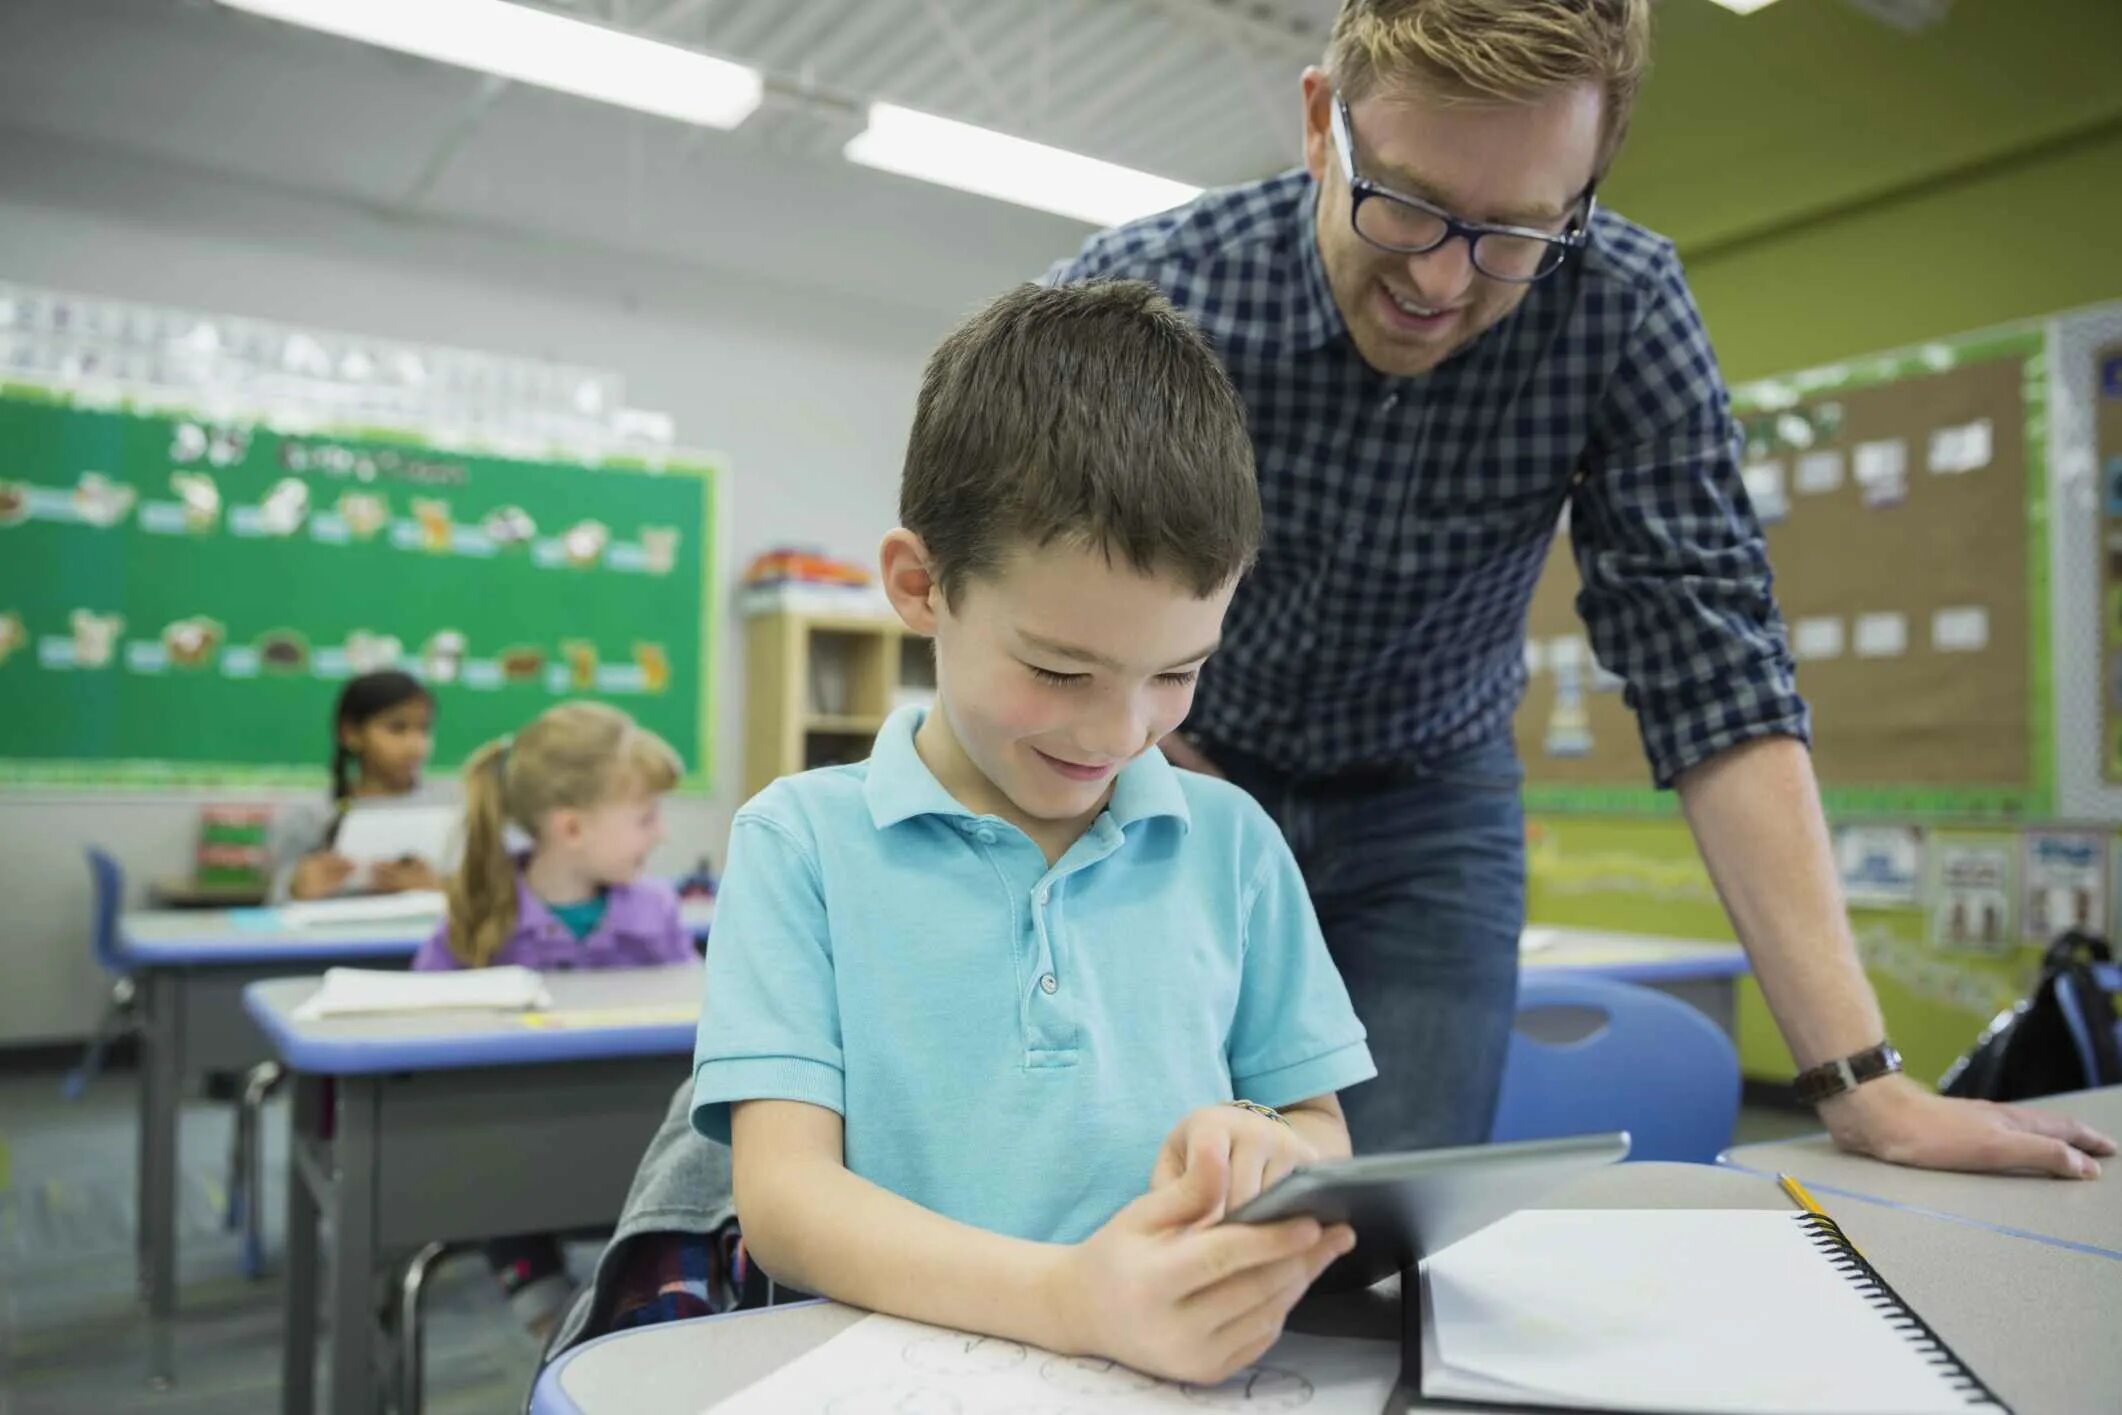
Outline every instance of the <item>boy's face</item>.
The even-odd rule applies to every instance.
[[[1102,809],[1119,770],[1180,724],[1190,710],[1199,669],[1216,646],[1235,582],[1202,599],[1176,580],[1109,563],[1099,551],[1061,545],[1018,551],[997,573],[965,582],[952,606],[929,578],[919,537],[901,529],[886,540],[886,584],[909,626],[935,640],[939,707],[922,729],[921,753],[946,787],[968,808],[1026,822],[1064,823],[1085,819]]]

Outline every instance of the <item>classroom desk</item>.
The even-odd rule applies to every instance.
[[[1826,1205],[1836,1197],[1866,1201],[1863,1205],[1845,1202],[1838,1211],[1880,1206],[1985,1228],[2122,1261],[2122,1160],[2104,1160],[2102,1178],[2090,1182],[1914,1170],[1839,1152],[1823,1134],[1794,1140],[1737,1147],[1720,1158],[1724,1164],[1759,1174],[1793,1173]],[[2043,1098],[2026,1104],[2065,1113],[2122,1139],[2122,1086]]]
[[[212,1072],[242,1073],[271,1057],[263,1038],[245,1014],[241,994],[254,981],[338,965],[389,967],[405,964],[436,927],[436,917],[300,928],[276,927],[269,911],[154,910],[127,912],[119,920],[120,951],[135,985],[139,1018],[140,1073],[136,1189],[137,1280],[151,1318],[168,1318],[176,1309],[176,1210],[179,1103],[187,1085]],[[680,912],[697,936],[704,937],[713,918],[713,900],[684,900]]]
[[[1554,926],[1528,925],[1520,939],[1521,969],[1576,971],[1653,988],[1688,1002],[1716,1022],[1728,1036],[1735,1035],[1736,981],[1750,972],[1748,957],[1740,945]]]
[[[616,1221],[641,1155],[687,1069],[704,985],[698,964],[667,968],[548,974],[554,1009],[537,1015],[461,1011],[296,1021],[291,1014],[320,985],[314,977],[265,981],[246,989],[244,1005],[294,1079],[294,1132],[290,1146],[282,1410],[302,1413],[314,1409],[320,1224],[329,1232],[332,1329],[329,1381],[334,1415],[368,1415],[380,1405],[379,1365],[391,1352],[378,1327],[378,1281],[394,1262],[427,1244],[610,1225]]]
[[[1896,1210],[1846,1202],[1829,1210],[1910,1306],[2020,1415],[2111,1412],[2114,1391],[2122,1388],[2122,1344],[2113,1341],[2112,1314],[2122,1299],[2122,1270],[2103,1259]],[[604,1337],[565,1354],[542,1373],[534,1391],[531,1415],[695,1415],[847,1328],[862,1314],[837,1304],[822,1302],[672,1324]],[[1641,1163],[1618,1166],[1564,1188],[1552,1202],[1554,1207],[1783,1208],[1790,1205],[1771,1180],[1714,1166]],[[1291,1321],[1294,1330],[1391,1338],[1397,1334],[1397,1298],[1384,1293],[1375,1296],[1308,1301]],[[1413,1408],[1497,1412],[1508,1407],[1439,1404]],[[1403,1408],[1397,1395],[1387,1410]]]

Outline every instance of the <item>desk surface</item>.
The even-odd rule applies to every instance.
[[[1824,1134],[1787,1141],[1738,1147],[1723,1156],[1723,1163],[1766,1175],[1793,1173],[1827,1206],[1836,1195],[1942,1216],[2061,1244],[2080,1245],[2122,1260],[2122,1160],[2106,1161],[2101,1180],[2069,1181],[2033,1177],[1961,1174],[1909,1169],[1843,1153]],[[2041,1099],[2027,1104],[2065,1112],[2113,1136],[2122,1137],[2122,1086]]]
[[[274,1053],[292,1069],[321,1075],[358,1075],[400,1071],[461,1069],[692,1052],[704,985],[701,965],[683,964],[668,967],[556,973],[543,975],[555,1005],[548,1011],[443,1010],[296,1020],[291,1014],[322,985],[316,977],[275,979],[251,984],[244,992],[245,1010],[265,1034]]]
[[[121,953],[130,963],[141,966],[228,965],[289,962],[321,965],[339,960],[409,958],[434,931],[441,918],[436,915],[293,928],[279,921],[274,910],[149,910],[124,913],[119,924]],[[706,936],[715,911],[712,898],[681,900],[681,918],[697,938]]]
[[[1751,971],[1747,955],[1738,944],[1530,924],[1521,937],[1520,956],[1521,968],[1583,970],[1622,981],[1652,983],[1738,977]]]
[[[1912,1308],[2021,1415],[2106,1411],[2122,1381],[2122,1344],[2112,1340],[2112,1313],[2122,1298],[2122,1269],[2104,1259],[1887,1208],[1844,1203],[1832,1212]],[[837,1304],[819,1303],[643,1329],[594,1341],[560,1358],[540,1377],[533,1409],[536,1415],[695,1415],[842,1331],[862,1314]],[[1554,1206],[1586,1208],[1787,1208],[1779,1189],[1762,1177],[1708,1166],[1642,1163],[1621,1165],[1579,1181],[1557,1195]],[[1392,1336],[1397,1320],[1397,1303],[1357,1310],[1343,1298],[1306,1305],[1291,1325],[1302,1330]],[[1492,1413],[1502,1407],[1464,1407]]]

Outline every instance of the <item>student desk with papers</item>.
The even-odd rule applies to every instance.
[[[1977,1227],[2122,1261],[2122,1158],[2104,1160],[2102,1179],[2091,1181],[2046,1180],[1930,1171],[1887,1165],[1838,1151],[1824,1134],[1794,1140],[1737,1147],[1723,1155],[1722,1163],[1772,1177],[1782,1172],[1796,1176],[1837,1218],[1876,1206]],[[2122,1138],[2122,1086],[2042,1098],[2025,1104],[2068,1114],[2111,1136]],[[2109,1387],[2116,1404],[2122,1407],[2122,1385]],[[2122,1288],[2111,1298],[2122,1312]]]
[[[2112,1314],[2122,1303],[2122,1269],[2103,1258],[1902,1211],[1855,1202],[1828,1203],[1829,1213],[1911,1307],[2019,1415],[2109,1412],[2122,1381],[2122,1344],[2113,1340]],[[642,1329],[601,1338],[568,1352],[541,1373],[530,1408],[536,1415],[695,1415],[844,1332],[863,1315],[838,1304],[819,1302]],[[1579,1209],[1739,1209],[1791,1211],[1791,1204],[1770,1178],[1712,1166],[1642,1163],[1619,1165],[1558,1190],[1551,1207]],[[1397,1298],[1383,1288],[1355,1297],[1314,1298],[1299,1309],[1290,1329],[1319,1334],[1394,1339],[1399,1318]],[[1496,1412],[1508,1405],[1425,1402],[1407,1407]],[[1404,1390],[1384,1407],[1399,1411]]]
[[[278,908],[212,911],[160,910],[126,912],[119,921],[120,950],[136,989],[140,1017],[136,1235],[139,1285],[151,1318],[167,1318],[176,1310],[176,1214],[179,1108],[185,1089],[210,1072],[243,1073],[271,1057],[264,1040],[243,1011],[242,992],[253,981],[334,966],[397,967],[407,963],[438,924],[438,913],[323,924],[295,924]],[[689,927],[703,939],[713,918],[713,900],[687,900],[680,907]]]
[[[380,1368],[391,1349],[378,1327],[378,1280],[393,1264],[426,1245],[614,1224],[641,1156],[689,1066],[703,984],[698,964],[662,968],[547,974],[552,1007],[538,1012],[442,1011],[296,1019],[296,1010],[320,986],[316,978],[267,980],[246,989],[245,1006],[296,1083],[289,1174],[282,1410],[313,1410],[318,1321],[320,1229],[330,1237],[330,1408],[338,1415],[367,1415],[381,1404]]]

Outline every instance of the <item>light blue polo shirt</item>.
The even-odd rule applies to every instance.
[[[1274,823],[1240,788],[1173,768],[1154,749],[1120,772],[1108,807],[1054,867],[1015,825],[966,810],[939,783],[914,749],[921,710],[905,708],[888,720],[868,761],[777,781],[736,815],[719,899],[696,1053],[692,1122],[703,1135],[727,1142],[730,1101],[771,1098],[808,1102],[840,1113],[848,1169],[940,1214],[993,1231],[1050,1242],[1082,1239],[1145,1189],[1162,1140],[1185,1113],[1237,1097],[1282,1106],[1350,1086],[1377,1074],[1341,978],[1329,958],[1296,864]]]

